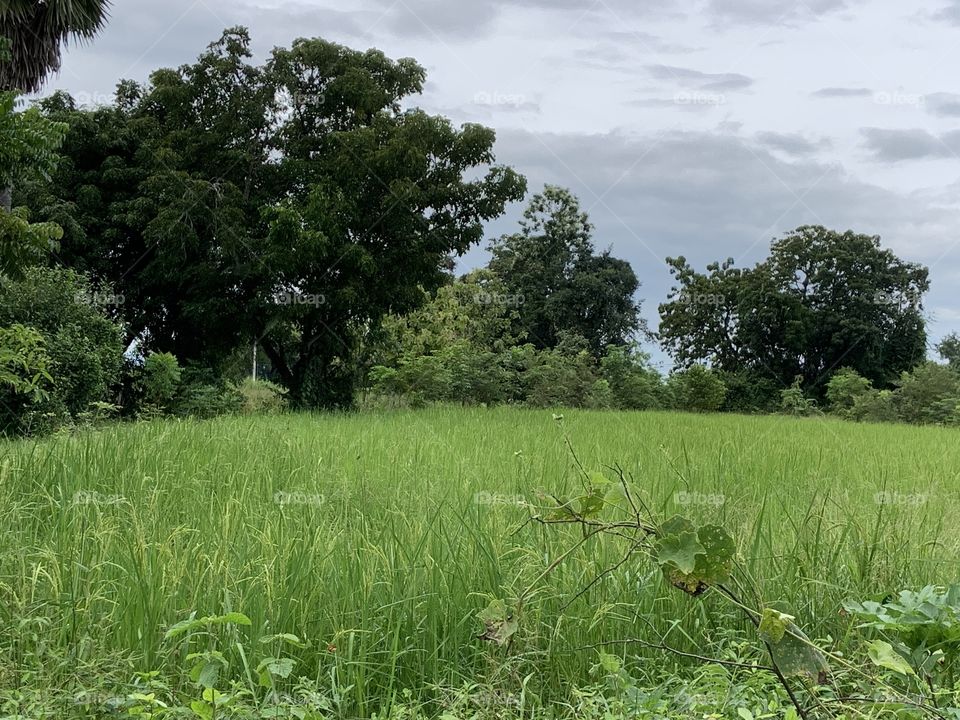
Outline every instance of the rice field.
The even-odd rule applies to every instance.
[[[670,587],[653,564],[639,556],[577,595],[625,549],[612,537],[587,543],[543,579],[526,601],[511,654],[482,640],[477,614],[492,598],[515,599],[579,537],[579,530],[525,522],[545,493],[572,493],[579,485],[575,456],[589,472],[621,466],[654,514],[723,524],[737,540],[740,561],[759,586],[765,603],[782,604],[810,634],[842,652],[852,621],[839,612],[843,599],[879,596],[904,588],[957,581],[960,558],[960,434],[944,429],[854,424],[822,419],[567,411],[559,421],[551,412],[515,409],[438,408],[349,415],[302,415],[136,424],[38,441],[0,443],[0,626],[10,629],[4,641],[0,685],[16,674],[30,652],[61,658],[36,670],[46,683],[64,683],[85,662],[108,657],[126,672],[156,670],[175,678],[181,650],[163,639],[166,628],[191,616],[239,611],[251,618],[251,626],[228,631],[252,647],[263,636],[292,632],[310,644],[296,650],[297,673],[336,690],[352,716],[369,717],[404,692],[420,695],[477,683],[522,688],[546,702],[595,682],[596,647],[623,638],[668,639],[679,647],[695,648],[724,639],[739,623],[711,596],[696,601]],[[635,671],[651,675],[683,660],[638,650]],[[238,654],[232,641],[222,647],[228,658]]]

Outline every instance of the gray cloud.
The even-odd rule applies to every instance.
[[[938,20],[943,20],[955,25],[960,25],[960,0],[949,0],[948,3],[934,14],[934,18]]]
[[[630,261],[643,282],[644,314],[655,325],[657,304],[665,298],[672,281],[663,258],[683,254],[700,267],[713,260],[733,256],[742,267],[767,255],[770,239],[802,224],[811,223],[881,235],[886,245],[908,260],[933,263],[952,245],[960,211],[944,206],[935,199],[893,192],[852,177],[842,166],[808,159],[784,161],[757,141],[735,133],[675,131],[637,135],[620,132],[600,134],[537,134],[517,129],[498,133],[498,157],[527,175],[532,193],[548,182],[569,186],[581,199],[597,228],[597,246],[613,245],[614,253]],[[520,207],[490,227],[491,236],[512,230]],[[940,274],[960,269],[960,249],[956,258],[949,255],[938,265]],[[948,288],[931,296],[931,304],[956,305]],[[467,263],[474,266],[485,260],[483,253],[473,252]]]
[[[830,87],[820,89],[812,93],[812,96],[822,98],[838,98],[861,97],[873,97],[873,91],[866,88],[853,88]]]
[[[723,21],[747,24],[779,24],[792,23],[797,21],[814,19],[819,16],[847,8],[851,3],[846,0],[807,0],[803,2],[792,0],[711,0],[708,7],[715,17]]]
[[[461,38],[470,37],[484,34],[490,30],[498,14],[499,8],[496,3],[486,2],[454,3],[447,0],[401,0],[387,3],[387,8],[383,16],[383,24],[397,35],[409,37],[440,37],[449,35]]]
[[[936,116],[953,118],[954,117],[960,117],[960,94],[942,92],[925,95],[925,107],[927,111]]]
[[[687,68],[657,64],[647,66],[647,70],[652,78],[663,81],[673,81],[685,86],[705,91],[742,90],[749,88],[753,83],[753,78],[737,73],[707,73]]]
[[[865,145],[875,160],[891,163],[907,160],[947,158],[960,159],[960,131],[952,131],[937,135],[923,129],[898,129],[862,128],[861,133],[865,140]]]
[[[767,149],[776,150],[795,157],[804,157],[812,155],[819,151],[831,147],[829,139],[824,138],[814,141],[809,139],[801,133],[783,133],[764,131],[756,134],[755,138],[758,143]]]

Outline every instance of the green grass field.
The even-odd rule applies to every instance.
[[[311,647],[297,651],[297,673],[340,690],[350,715],[369,716],[406,690],[419,694],[476,683],[525,690],[545,702],[566,700],[570,688],[594,683],[595,645],[618,639],[666,636],[680,648],[721,640],[737,625],[714,597],[695,601],[670,587],[650,561],[639,556],[564,606],[624,549],[612,538],[589,543],[545,579],[527,602],[511,657],[477,637],[482,629],[476,615],[492,598],[514,598],[578,537],[578,529],[524,524],[538,491],[572,492],[579,480],[564,432],[588,471],[621,465],[655,513],[724,524],[736,538],[743,564],[760,585],[766,603],[783,603],[810,634],[842,652],[852,621],[839,614],[841,600],[957,580],[959,555],[960,436],[955,431],[784,418],[566,411],[562,426],[547,411],[449,408],[374,414],[234,418],[203,422],[153,422],[40,441],[0,444],[0,624],[8,629],[0,685],[21,680],[31,658],[49,658],[29,672],[55,686],[77,681],[74,675],[108,657],[121,671],[158,669],[175,678],[180,649],[163,641],[164,629],[196,612],[201,615],[241,610],[254,624],[240,631],[253,647],[262,635],[287,631],[309,640]],[[677,658],[630,650],[651,660],[637,669],[652,676]]]

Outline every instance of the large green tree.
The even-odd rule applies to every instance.
[[[677,282],[668,301],[660,306],[660,339],[680,367],[704,361],[725,372],[751,372],[754,377],[775,380],[787,388],[799,376],[805,389],[821,392],[832,373],[842,367],[852,368],[879,387],[889,387],[903,373],[923,361],[927,349],[922,299],[929,286],[927,268],[903,261],[881,246],[879,238],[849,231],[841,233],[817,226],[804,226],[773,242],[769,258],[750,269],[735,269],[732,260],[709,265],[705,273],[695,271],[683,257],[667,259]]]
[[[62,45],[70,39],[90,39],[105,24],[109,0],[4,0],[0,4],[0,92],[9,93],[16,91],[30,93],[38,91],[46,76],[60,67]],[[0,209],[10,211],[12,188],[9,180],[0,179]]]
[[[597,254],[592,241],[593,227],[575,196],[566,189],[548,185],[543,192],[533,197],[524,213],[519,232],[499,238],[491,244],[492,258],[488,266],[501,278],[518,307],[517,330],[540,349],[556,347],[565,335],[579,335],[585,339],[594,358],[601,358],[607,346],[624,344],[640,329],[639,306],[634,297],[640,283],[628,262],[611,256],[609,250]]]
[[[289,48],[278,48],[264,65],[252,64],[249,33],[239,27],[227,31],[194,64],[155,72],[146,87],[122,82],[114,105],[91,111],[78,110],[62,95],[46,103],[47,114],[70,123],[62,165],[51,183],[29,189],[34,204],[64,227],[63,257],[70,265],[88,271],[123,295],[130,337],[147,349],[172,352],[182,360],[216,367],[241,344],[258,340],[296,404],[313,407],[348,405],[355,382],[357,347],[388,312],[406,312],[446,279],[453,258],[481,239],[484,222],[501,214],[506,203],[524,195],[523,178],[494,162],[494,131],[473,124],[455,129],[448,120],[405,107],[423,88],[425,70],[412,60],[391,61],[378,51],[359,52],[319,39],[299,39]]]

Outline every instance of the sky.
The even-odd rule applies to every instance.
[[[393,58],[413,57],[428,70],[424,93],[412,103],[459,123],[480,122],[497,130],[497,162],[513,166],[527,177],[531,194],[550,182],[576,192],[596,227],[595,246],[630,261],[642,283],[643,315],[652,326],[672,284],[665,257],[684,255],[700,270],[711,261],[733,258],[739,266],[750,266],[766,257],[771,240],[805,223],[876,235],[902,258],[930,267],[932,287],[926,301],[931,346],[950,330],[960,330],[960,57],[960,0],[802,0],[299,0],[114,0],[109,25],[94,42],[68,48],[60,73],[49,80],[46,90],[65,89],[85,104],[108,102],[119,79],[145,81],[154,69],[189,63],[228,26],[245,25],[251,30],[258,59],[298,37],[321,37],[359,49],[377,47]],[[523,207],[520,202],[487,228],[489,239],[514,230]],[[487,242],[461,258],[462,270],[485,263]]]

